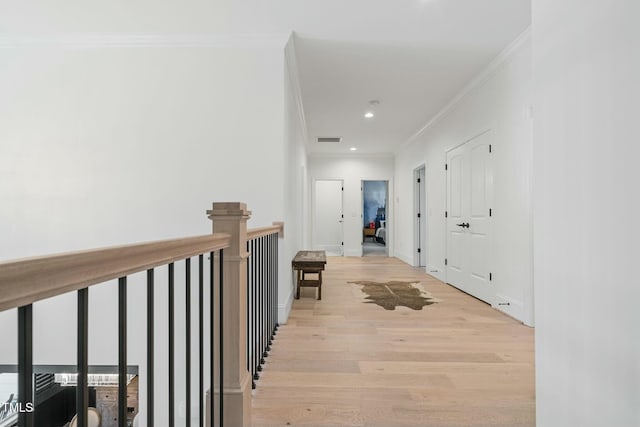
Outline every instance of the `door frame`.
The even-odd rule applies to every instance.
[[[413,209],[412,213],[413,217],[413,266],[427,268],[428,262],[428,258],[426,249],[427,221],[426,178],[426,165],[423,163],[413,169]],[[422,182],[418,183],[418,178],[421,178],[421,171],[423,171],[422,176]],[[421,216],[419,220],[417,218],[418,211],[421,211]],[[419,254],[417,249],[420,248],[421,252]],[[421,262],[424,258],[424,263]],[[423,191],[421,192],[421,186]]]
[[[391,256],[390,253],[391,229],[392,225],[389,221],[391,214],[390,203],[391,183],[391,179],[367,178],[361,178],[360,181],[360,221],[361,228],[363,226],[364,206],[364,182],[371,181],[378,181],[386,183],[385,206],[386,210],[385,215],[386,234],[385,251],[387,257]],[[363,243],[362,241],[360,247],[361,248],[360,257],[364,256]],[[361,234],[364,231],[360,230]]]
[[[319,181],[340,181],[342,190],[341,195],[341,208],[342,212],[341,231],[341,241],[342,243],[340,256],[344,256],[345,251],[344,248],[345,223],[344,212],[344,178],[313,178],[311,184],[311,200],[312,204],[311,211],[311,246],[313,249],[317,249],[316,222],[317,222],[316,215],[316,210],[317,204],[316,183]]]

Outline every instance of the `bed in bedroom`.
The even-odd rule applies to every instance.
[[[385,225],[386,227],[386,221],[381,219],[380,223],[380,227],[376,229],[375,234],[375,238],[377,242],[382,244],[386,244],[386,230]]]

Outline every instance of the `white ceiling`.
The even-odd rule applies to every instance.
[[[393,152],[396,146],[404,142],[444,106],[499,50],[481,49],[462,50],[401,44],[325,41],[302,37],[296,40],[298,63],[303,101],[309,137],[312,141],[309,146],[311,152],[343,152],[355,146],[359,153],[384,153]],[[343,138],[343,144],[321,144],[313,142],[317,136],[339,136]],[[369,100],[379,100],[380,104],[370,109]],[[369,119],[363,116],[369,109],[376,115]]]
[[[391,153],[417,131],[513,40],[530,25],[530,0],[180,0],[160,2],[153,0],[90,2],[83,0],[67,0],[64,6],[43,0],[13,2],[0,13],[0,32],[29,34],[48,33],[248,33],[255,34],[296,32],[296,52],[305,115],[310,139],[320,136],[343,136],[343,144],[320,146],[309,142],[309,152],[346,152],[350,146],[358,147],[358,153]],[[366,121],[363,116],[371,99],[380,99],[375,118]]]
[[[296,27],[295,43],[302,96],[310,142],[308,146],[311,153],[345,153],[355,146],[359,153],[392,153],[420,129],[450,101],[463,87],[486,67],[503,49],[530,25],[530,2],[525,0],[414,0],[410,1],[359,2],[356,8],[349,1],[349,8]],[[315,143],[317,136],[341,136],[344,143]],[[380,100],[380,104],[373,108],[376,117],[367,120],[364,116],[372,99]],[[323,21],[327,24],[325,28],[317,25]]]

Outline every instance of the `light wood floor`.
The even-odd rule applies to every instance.
[[[280,327],[253,399],[253,426],[365,426],[388,427],[398,426],[469,427],[493,426],[516,427],[535,425],[534,355],[534,331],[477,300],[394,258],[366,258],[330,258],[323,279],[323,301],[314,300],[314,289],[303,287],[300,301],[295,299],[288,323]],[[396,280],[420,282],[425,289],[441,301],[417,311],[404,308],[388,311],[374,304],[365,304],[358,285],[346,283],[353,280],[371,280],[381,282]]]

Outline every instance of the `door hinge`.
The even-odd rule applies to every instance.
[[[344,191],[344,187],[341,187],[341,191]]]
[[[445,163],[445,170],[448,170],[448,164]]]
[[[420,183],[421,181],[421,180],[419,177],[417,180],[417,183]]]
[[[344,246],[344,242],[341,242],[341,246]]]
[[[489,217],[493,216],[492,215],[492,210],[490,207],[489,212]]]
[[[344,218],[344,216],[345,215],[341,214],[341,218]]]
[[[448,218],[448,213],[449,212],[445,211],[445,218]]]
[[[489,151],[491,154],[492,150],[492,146],[493,145],[489,144]]]
[[[489,280],[492,281],[492,273],[490,272],[489,276]]]
[[[421,213],[418,213],[417,216],[419,218],[421,218]]]
[[[445,258],[445,266],[448,265],[448,259]]]
[[[421,248],[418,248],[417,251],[419,253],[421,253]]]

